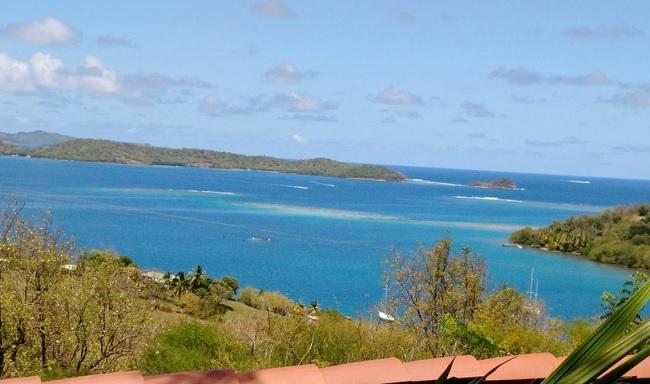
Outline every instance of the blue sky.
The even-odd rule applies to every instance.
[[[0,14],[0,131],[14,132],[41,129],[82,137],[93,137],[176,147],[192,147],[293,158],[324,156],[347,161],[442,167],[639,178],[650,178],[650,3],[643,1],[525,1],[294,1],[290,0],[86,2],[60,1],[13,1],[5,3]]]

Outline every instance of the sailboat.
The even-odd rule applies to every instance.
[[[392,322],[396,320],[393,316],[385,312],[383,312],[387,310],[388,288],[387,284],[384,289],[385,291],[384,309],[384,311],[379,311],[378,312],[378,316],[380,320],[388,322]]]
[[[534,273],[534,268],[532,268],[531,271],[529,286],[527,293],[527,303],[526,308],[533,311],[538,314],[542,312],[540,306],[538,299],[539,285],[539,279],[535,278]]]

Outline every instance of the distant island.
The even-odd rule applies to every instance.
[[[554,222],[547,227],[536,229],[527,227],[513,233],[510,237],[511,243],[552,251],[568,252],[580,255],[596,261],[613,264],[617,264],[632,268],[650,270],[650,204],[609,209],[597,216],[582,216],[572,217],[562,222]]]
[[[472,181],[469,185],[473,187],[495,189],[508,189],[512,190],[517,189],[517,184],[512,180],[508,178],[499,178],[492,181]]]
[[[42,158],[68,160],[130,164],[184,166],[193,167],[231,169],[249,169],[345,178],[354,178],[393,181],[401,181],[407,179],[400,173],[382,166],[349,164],[325,158],[320,158],[300,160],[287,160],[264,156],[249,156],[208,150],[183,148],[177,149],[104,140],[88,139],[72,139],[50,146],[39,148],[31,148],[19,147],[10,143],[0,143],[0,154],[28,156]]]
[[[12,133],[8,133],[0,132],[0,142],[24,148],[36,148],[50,146],[77,139],[75,137],[54,133],[48,132],[41,130],[36,130],[36,131]]]

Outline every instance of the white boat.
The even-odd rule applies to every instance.
[[[523,249],[523,246],[519,244],[508,243],[504,243],[503,245],[502,243],[502,247],[509,247],[514,248]]]
[[[382,321],[386,321],[390,322],[395,321],[395,318],[392,316],[384,312],[380,311],[378,311],[378,316]]]
[[[392,322],[396,320],[393,316],[380,310],[378,312],[378,316],[381,321]],[[385,311],[387,306],[388,300],[388,288],[387,283],[384,289],[385,293],[384,308]]]
[[[250,239],[252,241],[270,242],[272,238],[268,237],[256,236],[252,236]]]

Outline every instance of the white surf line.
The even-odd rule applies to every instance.
[[[313,185],[314,184],[330,187],[336,187],[336,185],[332,184],[325,183],[316,181],[312,181]]]
[[[290,185],[278,184],[281,186],[285,187],[298,189],[307,190],[309,189],[309,187],[296,185]]]
[[[567,182],[571,183],[584,184],[591,184],[591,181],[583,180],[570,180]]]
[[[509,199],[495,197],[489,196],[485,197],[479,196],[456,196],[454,197],[458,199],[479,200],[487,201],[508,202],[521,203],[525,202],[523,200]]]
[[[444,182],[433,181],[417,178],[408,179],[408,181],[415,183],[426,184],[432,185],[447,186],[459,187],[463,187],[465,185],[460,184]]]
[[[209,194],[224,195],[234,195],[236,194],[232,192],[220,191],[202,190],[199,191],[199,193]]]
[[[137,217],[148,216],[156,216],[162,218],[226,227],[233,232],[240,233],[251,233],[263,232],[307,243],[312,242],[319,242],[327,244],[342,246],[355,249],[365,249],[382,251],[386,251],[390,247],[381,247],[356,243],[346,240],[340,240],[311,236],[300,233],[295,233],[279,231],[270,229],[262,229],[251,226],[238,225],[223,222],[180,215],[168,214],[156,211],[103,203],[98,203],[92,200],[59,198],[59,196],[38,191],[20,189],[0,186],[0,190],[4,190],[14,192],[19,192],[24,195],[29,194],[31,199],[47,202],[53,200],[88,209],[101,209],[101,206],[112,208],[118,214]]]

